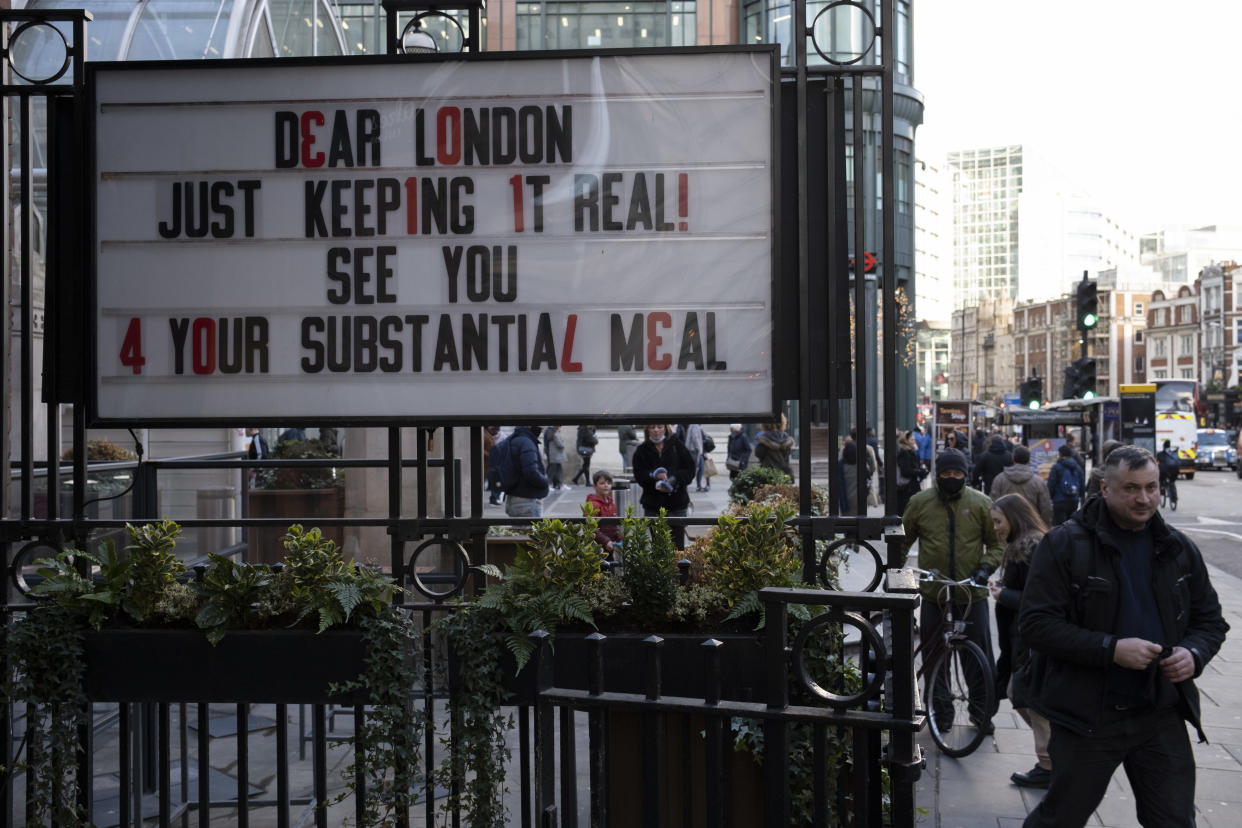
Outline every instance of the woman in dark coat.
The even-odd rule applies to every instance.
[[[859,453],[856,443],[848,439],[844,444],[838,464],[841,514],[852,515],[858,514],[858,497]]]
[[[1001,655],[997,662],[998,697],[1009,696],[1017,713],[1031,726],[1038,763],[1029,772],[1012,774],[1011,780],[1024,787],[1046,787],[1050,778],[1051,762],[1048,750],[1050,723],[1027,705],[1013,679],[1029,662],[1030,652],[1020,635],[1017,617],[1022,595],[1030,569],[1031,556],[1048,529],[1029,501],[1018,493],[1001,496],[993,505],[992,516],[997,536],[1006,545],[999,581],[994,577],[989,584],[991,593],[996,602],[996,616]]]
[[[898,515],[903,514],[910,498],[920,490],[923,477],[921,462],[918,455],[917,447],[911,431],[907,431],[898,439],[897,468],[897,499],[894,513]]]
[[[688,450],[680,441],[671,438],[672,429],[664,425],[645,426],[645,439],[635,451],[633,459],[633,477],[642,489],[640,502],[645,517],[657,517],[662,507],[668,517],[686,517],[690,501],[687,485],[695,479],[696,465]],[[685,526],[670,527],[674,543],[678,549],[685,548]]]

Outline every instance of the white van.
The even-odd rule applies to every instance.
[[[1157,452],[1162,449],[1165,440],[1170,440],[1171,448],[1177,452],[1181,465],[1181,476],[1193,480],[1196,466],[1197,450],[1197,424],[1193,414],[1169,411],[1156,413],[1156,442]]]

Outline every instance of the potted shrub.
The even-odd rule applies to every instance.
[[[741,506],[722,516],[714,530],[694,543],[680,563],[665,520],[623,519],[625,567],[622,575],[608,575],[593,536],[597,522],[588,516],[581,522],[546,520],[532,525],[529,542],[505,571],[483,567],[497,582],[440,624],[457,659],[451,676],[454,699],[465,716],[467,739],[457,739],[443,769],[457,794],[446,806],[460,807],[474,827],[506,824],[502,803],[507,752],[503,736],[510,723],[502,706],[534,701],[533,678],[525,668],[534,648],[528,635],[541,628],[552,635],[556,687],[586,689],[586,634],[595,630],[606,634],[604,688],[611,692],[641,692],[646,660],[640,641],[656,632],[664,641],[663,693],[693,697],[703,692],[701,642],[710,637],[727,642],[721,649],[725,699],[760,701],[763,671],[761,587],[800,586],[801,563],[799,538],[786,522],[796,513],[792,505],[775,495],[766,502]],[[734,813],[736,824],[750,824],[745,807],[760,807],[758,758],[762,756],[762,731],[755,722],[735,722]],[[622,777],[640,761],[637,753],[628,761],[617,753],[639,749],[637,740],[616,737],[639,732],[633,721],[623,721],[625,714],[612,714],[611,816],[626,825],[626,807],[635,808],[634,785]],[[841,688],[858,685],[858,678],[835,656],[835,642],[822,642],[826,675],[819,678]],[[812,791],[810,764],[794,762],[792,788]],[[807,607],[794,607],[795,625],[811,617]],[[681,814],[682,801],[666,801],[665,812]],[[669,784],[666,793],[677,799],[687,786]],[[664,744],[679,752],[682,738],[671,735]],[[666,758],[666,768],[681,768],[681,756]],[[797,817],[808,817],[810,802],[795,810]],[[810,732],[795,733],[795,737],[809,744]],[[669,716],[668,728],[680,727],[680,720]]]
[[[180,528],[175,522],[126,527],[132,542],[122,553],[107,544],[97,555],[73,549],[36,563],[42,580],[31,589],[38,603],[10,625],[5,654],[13,670],[8,689],[11,700],[29,705],[25,757],[19,766],[29,777],[32,824],[84,825],[87,819],[77,808],[77,730],[91,701],[366,702],[369,706],[361,737],[367,748],[353,756],[366,783],[366,824],[378,824],[409,802],[408,766],[419,753],[421,723],[412,707],[414,630],[407,617],[391,604],[395,586],[377,571],[343,561],[336,545],[317,530],[292,526],[283,538],[287,554],[282,568],[244,564],[213,554],[210,566],[189,574],[173,551]],[[351,765],[344,774],[351,791],[356,772]]]
[[[345,478],[333,468],[309,468],[292,466],[283,468],[259,468],[248,496],[248,516],[256,518],[279,518],[290,521],[305,520],[312,516],[319,518],[342,518],[345,513]],[[278,564],[283,554],[281,543],[284,528],[251,527],[248,531],[249,561],[254,563]],[[272,452],[272,459],[303,460],[322,460],[339,456],[333,440],[326,444],[320,439],[279,441]],[[340,546],[344,538],[343,526],[333,526],[324,530],[324,535]]]

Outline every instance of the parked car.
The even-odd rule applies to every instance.
[[[1206,428],[1197,430],[1197,451],[1195,459],[1196,468],[1205,469],[1228,469],[1237,467],[1237,450],[1235,446],[1231,445],[1226,431],[1222,429]]]

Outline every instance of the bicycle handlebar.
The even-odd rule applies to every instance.
[[[938,570],[927,570],[916,567],[909,567],[910,570],[917,573],[921,582],[931,582],[957,586],[985,586],[974,581],[971,576],[956,581],[943,578]]]

